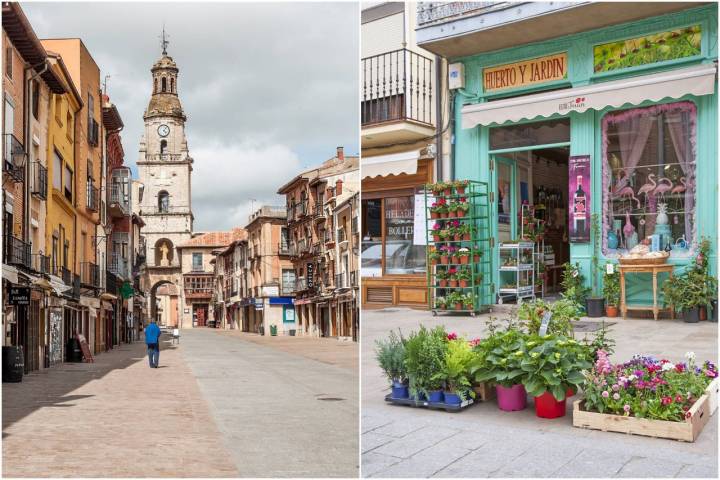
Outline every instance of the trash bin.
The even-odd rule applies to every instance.
[[[270,329],[271,336],[277,336],[277,327],[276,325],[272,325],[271,324]]]
[[[289,335],[291,336],[295,336],[296,334],[296,330],[294,329],[290,329],[289,331]]]
[[[2,346],[2,382],[21,382],[24,374],[24,356],[22,346]]]

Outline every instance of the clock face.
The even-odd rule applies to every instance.
[[[170,130],[170,129],[167,125],[163,124],[158,127],[158,133],[161,137],[165,137],[169,134]]]

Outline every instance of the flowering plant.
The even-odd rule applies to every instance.
[[[428,255],[431,260],[436,260],[440,258],[441,254],[438,250],[433,247],[431,247],[428,251]]]
[[[430,206],[430,211],[433,213],[446,213],[447,211],[447,206],[445,203],[441,202],[435,202]]]
[[[469,210],[470,206],[470,204],[465,201],[461,197],[461,201],[456,204],[457,205],[457,209],[459,209],[465,212],[466,212]]]
[[[674,364],[668,360],[636,355],[630,361],[615,365],[611,364],[605,352],[600,349],[594,368],[587,373],[584,387],[585,395],[585,408],[590,411],[668,421],[682,421],[690,415],[689,410],[702,394],[712,380],[718,376],[717,367],[707,360],[700,366],[695,365],[695,354],[691,352],[686,353],[687,362]]]
[[[441,230],[442,230],[443,226],[441,223],[435,222],[432,228],[432,229],[435,234]]]
[[[458,210],[459,205],[457,202],[453,202],[449,204],[448,205],[447,207],[449,212],[454,212]]]
[[[474,359],[475,354],[466,340],[462,338],[458,338],[455,332],[447,335],[448,341],[444,364],[441,369],[434,377],[444,382],[446,392],[457,394],[462,400],[475,396],[470,380],[469,367],[470,362]]]

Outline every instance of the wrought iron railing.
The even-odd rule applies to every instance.
[[[11,235],[4,236],[4,263],[11,265],[17,265],[29,268],[31,268],[31,244],[23,241],[23,240]]]
[[[346,283],[346,276],[345,272],[342,272],[335,275],[335,287],[338,288],[345,288],[349,286]]]
[[[67,267],[61,266],[59,269],[60,277],[66,285],[71,286],[72,284],[72,273]]]
[[[125,278],[129,277],[128,260],[118,253],[114,252],[115,253],[111,253],[108,259],[108,270],[118,277]]]
[[[330,243],[334,242],[333,230],[334,229],[330,228],[324,231],[324,242],[326,243]]]
[[[91,262],[80,262],[80,279],[81,285],[97,288],[100,286],[99,279],[99,266]]]
[[[129,196],[127,193],[128,184],[122,183],[117,183],[113,182],[110,186],[110,194],[109,203],[118,205],[124,212],[129,212]]]
[[[52,273],[50,269],[50,257],[45,255],[39,254],[31,254],[31,269],[39,273],[46,274]]]
[[[304,277],[302,278],[297,278],[295,281],[295,287],[294,291],[296,292],[300,292],[304,291],[308,289],[307,283],[307,279]]]
[[[321,202],[316,205],[315,206],[315,217],[318,218],[325,218],[326,216],[324,208],[324,206]]]
[[[32,165],[32,179],[31,194],[34,195],[43,200],[47,199],[48,179],[48,170],[41,163],[36,161]]]
[[[347,240],[345,230],[345,228],[339,228],[337,231],[337,239],[338,243],[341,243]]]
[[[24,179],[24,169],[26,156],[24,150],[23,144],[12,134],[7,133],[3,135],[3,175],[8,174],[11,178],[17,182],[22,182]]]
[[[119,285],[120,281],[113,271],[108,269],[106,272],[106,278],[105,289],[107,292],[115,294],[118,290]]]
[[[286,242],[280,242],[278,246],[278,255],[282,255],[287,256],[292,255],[291,249],[292,245],[290,245]]]
[[[98,211],[99,205],[99,189],[95,187],[94,183],[87,183],[87,194],[86,205],[88,209],[94,211]]]
[[[401,120],[410,120],[430,125],[433,123],[432,109],[433,95],[433,60],[408,49],[400,49],[361,59],[362,77],[362,86],[361,121],[363,126]]]

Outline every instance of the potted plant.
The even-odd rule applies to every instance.
[[[448,283],[448,273],[447,271],[442,269],[438,269],[435,274],[438,284],[439,288],[446,288]]]
[[[463,306],[464,310],[468,310],[470,311],[474,310],[474,296],[472,292],[469,292],[463,296]]]
[[[437,265],[440,259],[441,255],[439,251],[434,247],[430,247],[428,251],[428,256],[432,265]]]
[[[618,317],[618,307],[620,303],[620,283],[619,274],[616,269],[612,266],[612,273],[608,273],[610,268],[608,265],[613,265],[608,262],[605,272],[603,279],[603,295],[605,299],[606,309],[606,317]]]
[[[453,186],[452,182],[446,182],[448,183],[441,182],[443,187],[444,194],[447,198],[447,196],[451,196],[453,193]]]
[[[445,187],[443,182],[436,182],[438,183],[434,183],[428,184],[429,189],[432,191],[435,196],[439,196],[443,191]]]
[[[470,204],[463,197],[459,200],[461,201],[456,204],[457,206],[456,216],[460,218],[465,217],[467,214],[470,208]]]
[[[391,330],[389,337],[384,340],[377,340],[375,351],[377,361],[391,385],[392,389],[392,398],[399,399],[404,398],[408,398],[408,391],[407,372],[405,364],[405,339]]]
[[[546,312],[551,312],[551,320],[547,327],[546,334],[552,334],[561,335],[569,337],[573,336],[573,323],[579,321],[579,309],[577,305],[570,300],[561,298],[551,304],[541,299],[536,299],[531,301],[523,302],[518,309],[517,313],[518,319],[524,321],[529,332],[533,334],[538,333],[544,316]]]
[[[440,264],[445,265],[449,264],[450,253],[449,249],[452,247],[445,245],[444,245],[440,247],[439,254]]]
[[[431,219],[437,219],[441,218],[438,206],[441,205],[437,202],[433,202],[430,208],[430,215]]]
[[[494,330],[476,346],[477,357],[471,365],[470,371],[474,378],[475,382],[487,382],[491,381],[495,383],[498,406],[502,411],[515,411],[524,409],[527,404],[526,392],[523,383],[525,372],[520,368],[522,359],[525,354],[525,341],[526,335],[520,330],[512,328],[502,331]]]
[[[583,308],[585,307],[588,290],[584,285],[584,278],[580,271],[580,267],[579,263],[572,264],[568,262],[563,265],[564,269],[562,275],[561,286],[563,290],[561,294],[562,297],[569,300]]]
[[[429,401],[442,402],[442,394],[443,382],[437,378],[437,374],[442,371],[448,342],[447,334],[441,325],[429,331],[422,325],[419,330],[411,334],[405,342],[405,363],[409,384],[409,393],[412,398],[419,399],[427,397]]]
[[[457,202],[450,202],[447,206],[448,214],[448,218],[455,218],[457,215],[457,213],[459,205]]]
[[[441,241],[440,233],[443,227],[439,222],[435,222],[437,223],[434,223],[432,229],[432,233],[433,241],[437,243]]]
[[[447,305],[447,301],[445,297],[439,296],[435,298],[435,304],[436,308],[441,310],[445,310]]]
[[[591,354],[586,346],[572,339],[562,336],[549,334],[544,336],[532,335],[526,343],[527,351],[521,361],[521,369],[524,373],[523,384],[528,393],[534,397],[535,402],[536,416],[543,418],[556,418],[564,416],[566,411],[566,398],[569,391],[576,391],[584,381],[583,371],[591,367]]]
[[[458,195],[461,195],[465,194],[466,189],[470,181],[466,180],[457,180],[453,182],[453,183],[455,190]]]
[[[465,339],[459,338],[452,333],[448,338],[447,350],[445,355],[443,368],[437,375],[438,379],[443,381],[445,386],[444,393],[444,397],[445,403],[453,405],[459,405],[464,401],[475,396],[470,379],[469,367],[475,356],[471,347]]]
[[[470,255],[470,251],[467,247],[462,247],[458,249],[457,255],[459,259],[459,263],[462,264],[468,264],[469,262]]]
[[[450,267],[447,272],[448,287],[452,288],[456,288],[458,285],[458,280],[456,276],[458,270],[454,267]]]
[[[595,318],[602,317],[605,311],[605,297],[600,295],[598,278],[597,277],[599,269],[598,264],[599,248],[599,244],[601,240],[598,214],[594,212],[591,216],[591,222],[593,249],[593,254],[591,262],[591,284],[592,286],[591,295],[586,298],[587,305],[586,309],[588,317]]]
[[[459,259],[457,257],[457,251],[458,251],[457,247],[453,246],[449,246],[448,249],[448,253],[450,258],[450,262],[453,264],[457,264],[459,263]]]
[[[446,228],[439,230],[438,234],[441,242],[447,241],[451,236],[451,233],[449,228]]]
[[[474,245],[471,249],[472,253],[473,261],[475,263],[481,262],[480,261],[482,255],[482,252],[480,248]]]
[[[459,270],[455,276],[458,282],[458,286],[461,288],[467,288],[470,281],[472,277],[471,272],[467,267],[463,269]]]

